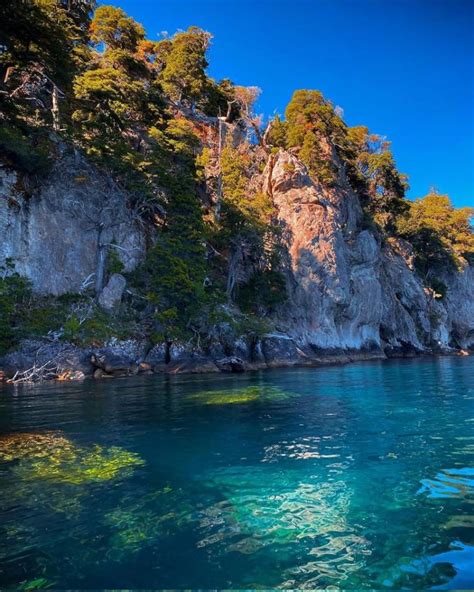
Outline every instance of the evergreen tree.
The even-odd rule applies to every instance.
[[[183,102],[193,105],[201,98],[206,88],[207,80],[205,71],[208,65],[206,54],[211,38],[210,34],[197,27],[191,27],[185,32],[177,33],[173,38],[160,77],[161,84],[166,94],[174,101],[178,103]]]

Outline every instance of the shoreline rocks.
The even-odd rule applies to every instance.
[[[17,382],[37,382],[41,380],[56,380],[60,381],[79,380],[89,377],[100,379],[127,377],[139,375],[168,374],[238,373],[264,369],[296,367],[316,367],[365,361],[445,355],[469,356],[473,350],[462,349],[418,350],[411,348],[377,348],[362,350],[323,349],[300,346],[289,336],[282,334],[270,334],[257,343],[262,355],[255,359],[236,356],[214,357],[208,353],[181,345],[176,345],[175,351],[166,362],[162,346],[155,346],[146,355],[144,344],[133,340],[120,341],[114,340],[112,345],[101,348],[80,348],[72,344],[59,342],[47,343],[39,341],[25,340],[18,351],[10,353],[0,359],[0,383],[11,382],[14,376],[25,375],[33,367],[47,367],[48,372],[28,380],[22,379]]]

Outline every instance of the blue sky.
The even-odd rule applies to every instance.
[[[276,112],[283,113],[293,91],[300,88],[317,88],[344,110],[344,118],[349,125],[365,124],[374,132],[384,135],[393,142],[392,148],[400,170],[410,175],[411,198],[424,195],[431,185],[450,195],[457,206],[474,205],[474,0],[110,0],[144,25],[150,38],[158,38],[161,31],[174,32],[194,24],[210,31],[214,36],[209,56],[211,75],[216,78],[229,77],[237,84],[258,86],[263,90],[257,110],[268,116]]]

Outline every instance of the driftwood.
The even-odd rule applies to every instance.
[[[14,376],[6,381],[6,382],[11,384],[30,383],[54,379],[58,377],[59,375],[58,367],[50,359],[44,364],[39,366],[35,363],[32,367],[24,371],[17,371]]]
[[[84,373],[79,370],[75,370],[65,369],[51,360],[40,366],[35,364],[30,368],[24,371],[17,371],[13,377],[6,380],[6,383],[11,384],[20,384],[24,383],[28,384],[40,382],[48,380],[68,381],[73,380],[79,380],[84,378]]]

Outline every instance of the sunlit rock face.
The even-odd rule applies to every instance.
[[[338,182],[334,188],[328,189],[313,181],[301,161],[291,152],[282,151],[271,157],[264,172],[264,188],[273,198],[286,249],[286,271],[290,302],[279,313],[279,325],[301,345],[309,345],[318,350],[359,350],[391,354],[417,352],[430,348],[444,349],[450,346],[468,347],[474,343],[474,275],[470,266],[447,278],[448,294],[443,304],[427,289],[414,271],[410,246],[402,240],[387,240],[384,245],[371,231],[361,229],[362,211],[357,197],[350,188],[340,166]]]
[[[17,272],[31,280],[36,292],[57,295],[69,292],[79,292],[84,281],[96,271],[97,266],[99,242],[118,245],[117,254],[124,265],[125,271],[131,271],[144,256],[144,235],[137,225],[129,209],[127,195],[106,175],[100,173],[81,157],[73,154],[65,154],[57,162],[47,178],[35,183],[22,178],[12,171],[0,167],[0,190],[2,194],[0,201],[0,265],[8,258],[12,259]]]

